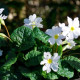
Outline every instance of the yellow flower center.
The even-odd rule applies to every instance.
[[[35,22],[33,20],[32,25],[33,29],[35,26]]]
[[[53,38],[58,39],[59,36],[57,34],[53,36],[55,37]]]
[[[68,43],[69,46],[72,46],[70,45],[72,44]]]
[[[72,31],[76,30],[75,29],[73,26],[69,29]]]
[[[31,23],[35,25],[35,22],[34,21]]]
[[[51,64],[52,63],[52,59],[48,59],[48,63]]]

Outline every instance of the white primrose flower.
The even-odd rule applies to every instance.
[[[5,25],[5,23],[4,20],[8,17],[2,14],[2,13],[4,10],[4,8],[1,8],[0,11],[0,25],[3,24],[1,25]]]
[[[67,17],[68,22],[68,26],[63,25],[65,24],[60,24],[59,22],[59,25],[62,29],[63,33],[61,33],[65,36],[66,36],[67,41],[69,39],[79,38],[78,37],[80,34],[79,21],[78,17],[74,18],[74,20],[73,20],[69,17]]]
[[[3,51],[1,49],[0,52],[0,56],[2,56]]]
[[[51,72],[51,69],[55,72],[59,71],[58,70],[58,61],[60,58],[60,56],[58,56],[58,53],[54,53],[54,56],[51,55],[50,52],[44,52],[44,57],[43,62],[42,60],[40,64],[45,66],[43,66],[43,71],[47,71],[47,73]]]
[[[36,17],[36,14],[32,14],[34,15],[30,15],[29,18],[28,20],[28,18],[24,19],[24,26],[26,26],[32,29],[35,27],[43,28],[43,27],[42,23],[41,25],[42,19],[41,17]]]
[[[64,37],[61,33],[62,29],[59,27],[57,27],[53,26],[52,29],[48,29],[46,30],[46,34],[50,35],[52,37],[50,38],[49,38],[48,42],[52,45],[56,43],[58,44],[56,45],[58,45],[62,44],[62,40],[60,40],[64,38]]]
[[[69,49],[70,49],[76,45],[76,44],[73,40],[69,40],[68,39],[66,48]]]

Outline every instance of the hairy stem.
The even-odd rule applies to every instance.
[[[9,38],[10,38],[10,35],[8,30],[6,26],[7,25],[3,25],[6,30],[7,33]]]

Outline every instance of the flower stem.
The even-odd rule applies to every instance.
[[[8,40],[13,41],[8,37],[5,38],[10,39]]]
[[[68,50],[64,52],[62,53],[64,54],[70,51],[71,50]]]
[[[6,26],[7,25],[3,25],[7,32],[9,39],[10,37],[10,35],[8,30]]]
[[[56,53],[57,53],[58,45],[57,45],[56,49]]]

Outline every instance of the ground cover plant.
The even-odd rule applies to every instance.
[[[30,15],[29,18],[24,19],[24,25],[15,29],[11,35],[10,35],[5,23],[4,19],[5,19],[8,17],[2,14],[2,13],[4,9],[2,7],[0,10],[0,27],[4,26],[6,30],[8,35],[3,34],[5,33],[0,33],[0,70],[0,79],[3,80],[51,80],[60,79],[60,77],[65,77],[66,80],[73,78],[75,76],[75,72],[80,72],[80,61],[79,57],[80,57],[79,53],[80,43],[78,38],[80,35],[79,21],[78,17],[74,18],[74,20],[73,20],[69,17],[67,17],[68,25],[65,25],[65,23],[59,23],[59,25],[57,26],[53,26],[52,29],[48,29],[44,32],[39,29],[45,27],[40,23],[43,21],[41,17],[37,17],[36,14]]]

